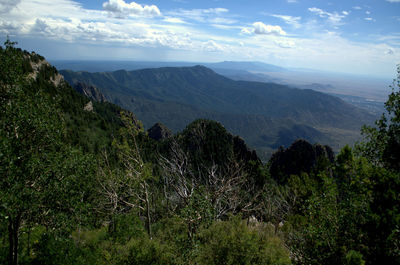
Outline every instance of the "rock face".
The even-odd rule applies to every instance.
[[[75,83],[73,87],[77,92],[86,96],[92,100],[94,101],[101,102],[107,102],[107,100],[106,98],[95,86],[89,85],[85,83],[84,83],[79,82]]]
[[[93,112],[94,108],[93,110],[93,105],[92,101],[90,101],[84,106],[84,110],[89,112]]]
[[[32,72],[28,74],[28,78],[30,78],[34,80],[36,80],[38,74],[42,68],[53,68],[54,72],[55,72],[54,75],[53,75],[49,77],[49,81],[55,85],[57,88],[63,81],[64,83],[64,79],[62,75],[58,73],[58,71],[47,61],[41,56],[33,52],[31,54],[27,53],[24,57],[29,59]]]
[[[153,139],[158,141],[164,139],[171,137],[173,135],[172,133],[167,127],[160,123],[157,123],[151,127],[147,132],[148,132],[148,136]]]

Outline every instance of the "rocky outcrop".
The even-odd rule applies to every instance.
[[[30,64],[32,71],[29,73],[28,78],[31,79],[36,80],[39,73],[39,72],[43,70],[46,71],[46,69],[50,69],[52,70],[47,72],[53,72],[53,73],[49,78],[49,82],[53,83],[57,88],[64,80],[63,76],[60,74],[58,72],[52,65],[41,56],[36,54],[37,53],[32,52],[32,53],[24,55],[30,60]]]
[[[148,132],[148,136],[153,139],[158,141],[161,140],[171,137],[173,135],[171,131],[164,125],[160,123],[156,123],[146,132]]]
[[[107,102],[107,100],[106,98],[95,86],[89,85],[85,83],[78,82],[73,85],[73,86],[75,90],[79,93],[84,95],[94,101],[99,102]]]
[[[84,106],[84,110],[89,112],[93,112],[94,108],[93,110],[93,105],[92,101],[90,101]]]

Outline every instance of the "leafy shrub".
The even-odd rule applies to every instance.
[[[207,229],[200,232],[199,236],[201,242],[195,256],[196,264],[291,264],[288,251],[284,246],[281,240],[267,227],[263,227],[261,223],[253,227],[249,227],[240,217],[235,217],[228,221],[215,222]]]

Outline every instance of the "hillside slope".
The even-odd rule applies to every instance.
[[[281,145],[287,145],[297,138],[303,138],[309,141],[332,145],[336,150],[346,143],[351,143],[357,139],[360,127],[364,124],[369,123],[375,118],[370,114],[335,97],[308,89],[303,90],[271,83],[236,81],[226,78],[203,66],[193,67],[170,67],[129,71],[120,70],[113,72],[92,73],[86,72],[60,71],[70,85],[79,82],[97,87],[106,97],[110,101],[134,112],[147,128],[157,122],[161,122],[174,131],[182,130],[188,123],[197,118],[207,118],[219,121],[230,131],[243,137],[250,145],[258,150],[264,158],[269,155],[271,150]]]

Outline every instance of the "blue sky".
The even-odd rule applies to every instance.
[[[246,61],[260,61],[287,67],[308,68],[331,71],[390,77],[394,77],[396,64],[400,63],[400,0],[337,0],[333,1],[313,0],[271,0],[267,1],[253,0],[242,1],[224,0],[204,0],[200,1],[180,0],[142,1],[114,0],[0,0],[0,37],[4,40],[8,34],[12,40],[17,40],[22,48],[36,51],[50,59],[131,60],[212,62],[225,60]]]

